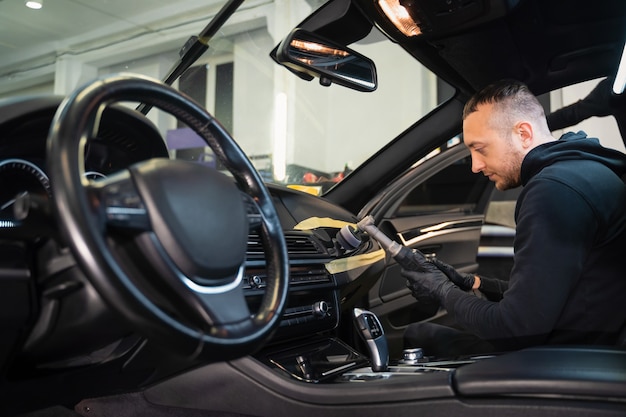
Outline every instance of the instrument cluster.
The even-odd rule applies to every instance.
[[[21,227],[20,220],[16,204],[20,197],[25,195],[45,206],[53,196],[47,171],[48,164],[56,162],[47,160],[46,155],[46,145],[48,133],[57,107],[60,103],[60,98],[42,97],[35,97],[23,102],[0,102],[0,143],[0,237],[16,235],[15,231]],[[96,181],[140,161],[156,157],[168,157],[168,152],[163,139],[158,131],[144,115],[124,107],[112,107],[104,111],[97,134],[93,137],[89,138],[85,146],[85,175],[88,179]]]

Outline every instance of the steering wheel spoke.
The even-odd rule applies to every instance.
[[[124,171],[99,183],[97,188],[93,187],[93,193],[96,194],[102,207],[102,213],[104,217],[104,221],[107,226],[117,229],[136,231],[146,231],[150,230],[150,221],[147,210],[136,187],[132,181],[128,171]]]
[[[194,282],[190,280],[184,283],[193,291],[199,302],[198,307],[202,308],[210,322],[221,323],[219,327],[213,328],[225,335],[228,334],[240,333],[242,329],[251,324],[250,320],[253,316],[250,312],[244,296],[243,290],[241,285],[232,286],[221,291],[217,291],[213,288],[200,286]],[[240,280],[236,280],[233,282],[240,282]]]

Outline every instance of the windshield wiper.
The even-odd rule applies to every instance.
[[[163,82],[168,85],[171,85],[195,62],[209,49],[209,42],[213,37],[245,0],[229,0],[220,10],[201,32],[196,36],[192,36],[188,39],[179,52],[179,59],[169,72]],[[141,103],[136,109],[146,115],[153,106]]]

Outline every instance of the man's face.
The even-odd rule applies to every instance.
[[[504,190],[521,186],[521,166],[524,156],[521,145],[515,135],[513,126],[504,126],[498,127],[502,122],[494,118],[493,104],[484,104],[477,107],[476,111],[467,116],[463,123],[463,129],[464,143],[470,150],[472,161],[472,171],[476,173],[481,172],[495,183],[497,189]]]

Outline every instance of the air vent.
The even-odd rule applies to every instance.
[[[262,244],[260,236],[256,234],[248,234],[247,251],[247,256],[262,256],[264,253]]]
[[[308,238],[304,236],[286,236],[288,254],[319,254],[320,252],[317,248],[315,244]]]
[[[325,250],[316,242],[308,236],[297,234],[286,234],[285,237],[287,245],[287,250],[289,255],[295,257],[326,256]],[[248,237],[247,256],[252,257],[258,257],[264,255],[261,237],[257,234],[250,234]]]

